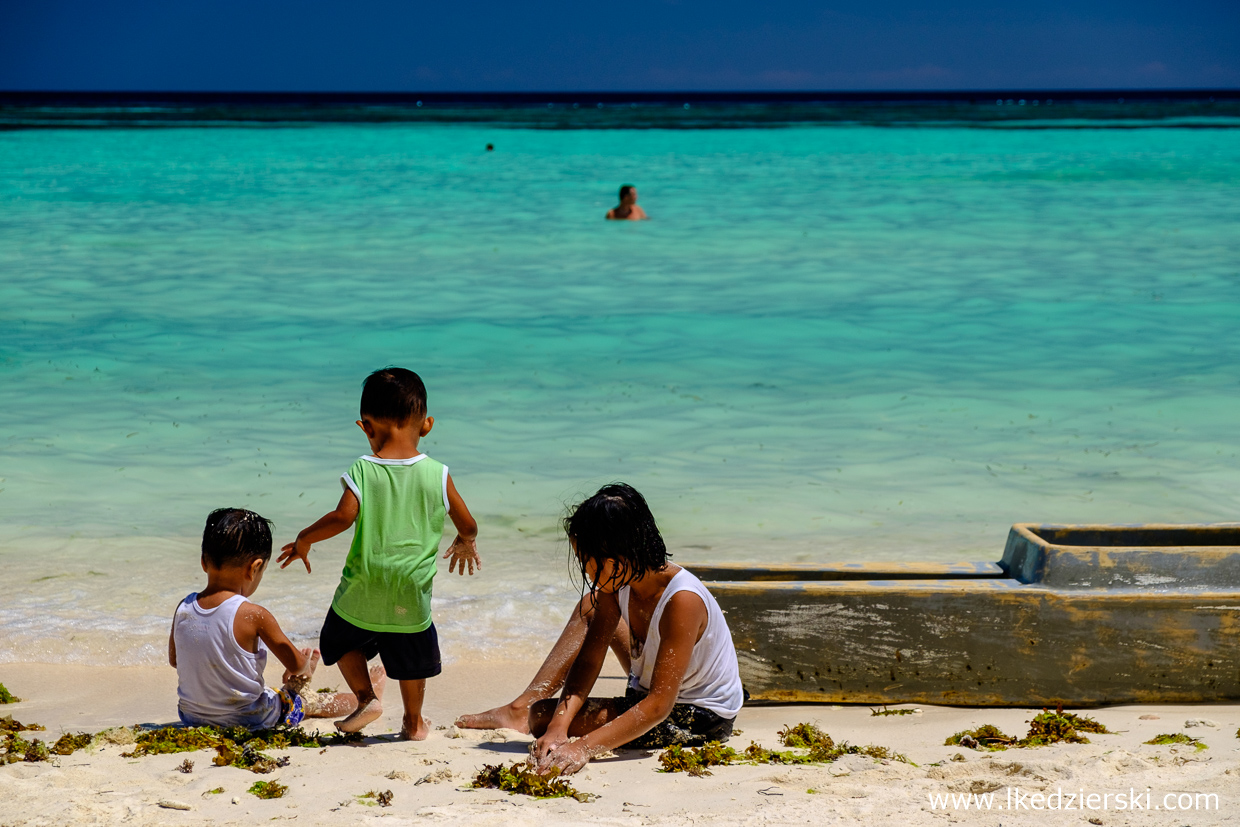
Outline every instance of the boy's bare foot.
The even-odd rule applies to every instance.
[[[460,716],[455,722],[456,726],[465,729],[490,729],[509,728],[525,734],[530,734],[529,721],[529,707],[515,702],[510,704],[494,708],[485,712]]]
[[[335,723],[335,727],[340,731],[346,733],[358,732],[366,726],[381,717],[383,712],[382,699],[386,684],[386,672],[383,666],[375,666],[368,671],[371,684],[371,690],[369,697],[359,696],[357,708],[343,720]]]
[[[399,736],[403,740],[418,741],[427,740],[431,726],[431,722],[423,716],[418,715],[416,727],[410,727],[411,721],[407,715],[403,720]]]
[[[366,726],[381,717],[383,710],[381,700],[375,696],[368,699],[359,699],[359,704],[356,710],[343,720],[335,723],[335,727],[341,732],[346,733],[358,732]]]

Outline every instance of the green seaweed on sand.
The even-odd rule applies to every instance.
[[[222,794],[226,791],[223,787],[218,787],[207,791],[203,793],[203,796],[212,795],[217,795]]]
[[[737,764],[805,765],[830,763],[845,755],[862,755],[879,760],[891,760],[912,764],[907,757],[886,747],[869,745],[859,746],[842,743],[837,745],[829,735],[812,724],[802,723],[779,730],[778,736],[782,744],[793,749],[780,751],[768,749],[753,741],[742,753],[715,741],[694,749],[675,746],[667,748],[659,757],[662,772],[686,772],[695,777],[710,775],[709,767]]]
[[[758,764],[784,764],[793,765],[802,764],[823,763],[809,753],[803,753],[790,750],[786,751],[776,751],[765,748],[755,742],[751,742],[750,746],[745,749],[741,754],[746,762]],[[689,770],[691,774],[701,774]],[[668,771],[680,771],[678,770],[664,770]]]
[[[1161,734],[1143,743],[1154,745],[1180,745],[1180,744],[1193,746],[1198,752],[1208,749],[1207,745],[1198,739],[1194,738],[1183,733],[1175,733],[1171,734]]]
[[[885,707],[881,709],[871,709],[871,716],[899,716],[916,714],[914,709],[889,709]]]
[[[725,746],[716,740],[699,747],[693,748],[685,748],[679,745],[674,745],[666,749],[659,756],[659,761],[662,766],[661,772],[671,773],[685,772],[694,777],[712,775],[708,767],[732,764],[742,760],[742,756],[733,748]]]
[[[1061,706],[1056,713],[1059,716],[1070,722],[1075,729],[1079,732],[1085,732],[1097,734],[1114,734],[1101,723],[1092,718],[1079,716],[1072,713],[1064,712]]]
[[[357,797],[361,802],[370,806],[376,805],[383,807],[387,807],[391,806],[394,796],[391,790],[381,791],[371,790]]]
[[[217,754],[213,761],[216,766],[230,766],[241,769],[246,769],[258,774],[267,774],[278,768],[288,766],[290,760],[286,757],[276,759],[258,750],[250,742],[238,748],[235,742],[226,740],[216,747]]]
[[[1091,742],[1082,733],[1113,734],[1101,723],[1093,719],[1065,712],[1060,705],[1054,713],[1045,709],[1030,721],[1030,728],[1025,737],[1018,739],[1006,735],[995,726],[987,724],[974,729],[958,732],[946,739],[945,744],[949,746],[957,745],[994,751],[1010,748],[1033,748],[1058,743],[1071,743],[1086,744]]]
[[[15,696],[0,682],[0,705],[15,703],[19,703],[23,700]]]
[[[837,745],[829,735],[814,725],[807,723],[801,723],[791,727],[786,727],[777,733],[782,744],[787,747],[808,749],[807,760],[787,761],[772,761],[766,763],[827,763],[833,761],[846,754],[864,755],[879,760],[894,760],[906,763],[911,763],[905,756],[886,747],[870,745],[856,746],[845,742]],[[787,753],[769,752],[773,756],[781,756]]]
[[[913,763],[904,754],[896,752],[886,747],[873,745],[856,746],[844,743],[837,748],[839,754],[850,754],[863,755],[878,760],[884,760],[895,761],[912,765]]]
[[[25,745],[23,761],[32,762],[49,761],[51,756],[47,747],[41,740],[36,739]]]
[[[44,731],[45,727],[38,724],[22,724],[10,715],[0,719],[0,765],[23,761],[34,762],[50,760],[51,755],[46,745],[41,740],[35,739],[29,741],[21,737],[19,733],[31,731]]]
[[[12,715],[7,715],[0,719],[0,733],[14,733],[24,731],[45,731],[45,727],[38,724],[24,724],[14,719]]]
[[[1055,713],[1044,709],[1031,721],[1028,734],[1017,743],[1021,747],[1035,747],[1058,743],[1074,743],[1085,744],[1090,743],[1088,738],[1078,732],[1078,722],[1091,727],[1085,731],[1096,732],[1106,732],[1105,728],[1091,719],[1083,719],[1069,713],[1064,715],[1061,709]]]
[[[299,727],[287,729],[260,730],[253,732],[246,732],[238,737],[230,736],[231,740],[241,744],[251,745],[256,749],[289,749],[294,747],[307,748],[318,748],[346,740],[343,736],[335,733],[323,736],[308,733]]]
[[[539,774],[526,762],[515,762],[509,766],[499,765],[486,765],[478,772],[470,786],[479,789],[487,788],[498,789],[514,794],[521,794],[540,799],[559,798],[572,798],[583,803],[588,803],[598,796],[577,790],[567,781],[558,777],[558,771],[543,775]]]
[[[218,728],[206,726],[200,727],[164,727],[156,729],[135,731],[135,741],[132,751],[121,753],[122,757],[131,758],[149,755],[167,754],[208,749],[218,746],[223,739]]]
[[[66,733],[60,737],[50,749],[52,753],[64,756],[70,755],[79,750],[84,749],[90,746],[94,737],[88,733],[80,732],[75,735]]]
[[[283,797],[289,788],[285,785],[281,785],[275,780],[269,781],[255,781],[247,791],[252,794],[261,799],[274,799]]]
[[[814,725],[809,723],[800,723],[793,726],[786,726],[776,734],[783,745],[788,747],[813,749],[829,751],[833,748],[834,744],[830,736]]]
[[[958,732],[946,739],[944,744],[949,746],[958,745],[995,751],[1006,749],[1010,746],[1016,745],[1017,739],[1007,735],[994,725],[986,724],[971,730],[966,730]]]
[[[247,747],[255,752],[265,749],[316,748],[346,741],[342,737],[313,735],[300,728],[259,730],[251,731],[241,727],[228,727],[201,726],[197,727],[165,727],[148,730],[135,730],[135,746],[129,753],[122,753],[123,758],[191,751],[226,748],[230,751],[239,752]]]

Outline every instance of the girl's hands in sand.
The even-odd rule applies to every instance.
[[[568,734],[548,730],[545,734],[536,740],[531,746],[531,752],[533,760],[539,773],[546,772],[550,768],[549,758],[558,748],[569,743]]]
[[[467,564],[469,575],[473,576],[476,567],[480,572],[482,565],[481,560],[476,549],[476,539],[465,539],[458,535],[443,556],[444,560],[450,558],[449,574],[457,570],[460,575],[465,575]]]
[[[571,775],[582,769],[591,759],[590,751],[586,746],[583,738],[575,741],[563,743],[552,750],[540,761],[537,770],[540,774],[556,770],[562,775]]]
[[[285,568],[296,559],[300,559],[305,565],[307,572],[311,573],[311,567],[308,558],[308,554],[312,545],[299,538],[292,543],[287,544],[282,548],[281,553],[277,560],[280,565],[281,569]]]

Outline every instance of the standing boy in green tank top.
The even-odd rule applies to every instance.
[[[418,441],[429,433],[435,420],[427,415],[425,386],[416,373],[402,368],[389,368],[373,372],[364,382],[358,424],[366,434],[373,453],[357,460],[341,478],[344,491],[336,508],[300,533],[295,542],[285,545],[278,560],[283,568],[299,558],[310,572],[308,556],[312,544],[337,535],[356,523],[354,538],[320,636],[323,664],[339,663],[342,674],[359,701],[357,711],[336,725],[342,732],[356,732],[380,717],[383,709],[372,685],[366,662],[378,654],[389,678],[398,680],[405,712],[400,736],[412,740],[425,740],[429,728],[421,713],[427,679],[441,673],[437,633],[431,618],[431,589],[445,516],[450,517],[458,534],[443,558],[451,558],[450,571],[473,574],[482,565],[475,546],[477,525],[455,487],[447,467],[419,452]]]

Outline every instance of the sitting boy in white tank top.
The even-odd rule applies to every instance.
[[[318,650],[294,648],[269,611],[247,600],[258,588],[272,551],[270,523],[256,513],[242,509],[218,509],[209,515],[203,535],[201,565],[209,580],[204,590],[186,596],[175,612],[169,642],[169,662],[178,672],[178,707],[181,721],[188,725],[242,726],[253,729],[298,725],[303,717],[337,717],[349,714],[358,706],[353,693],[304,693],[319,660]],[[281,690],[266,688],[263,676],[269,650],[286,667]],[[384,679],[381,667],[371,672],[379,693]]]

